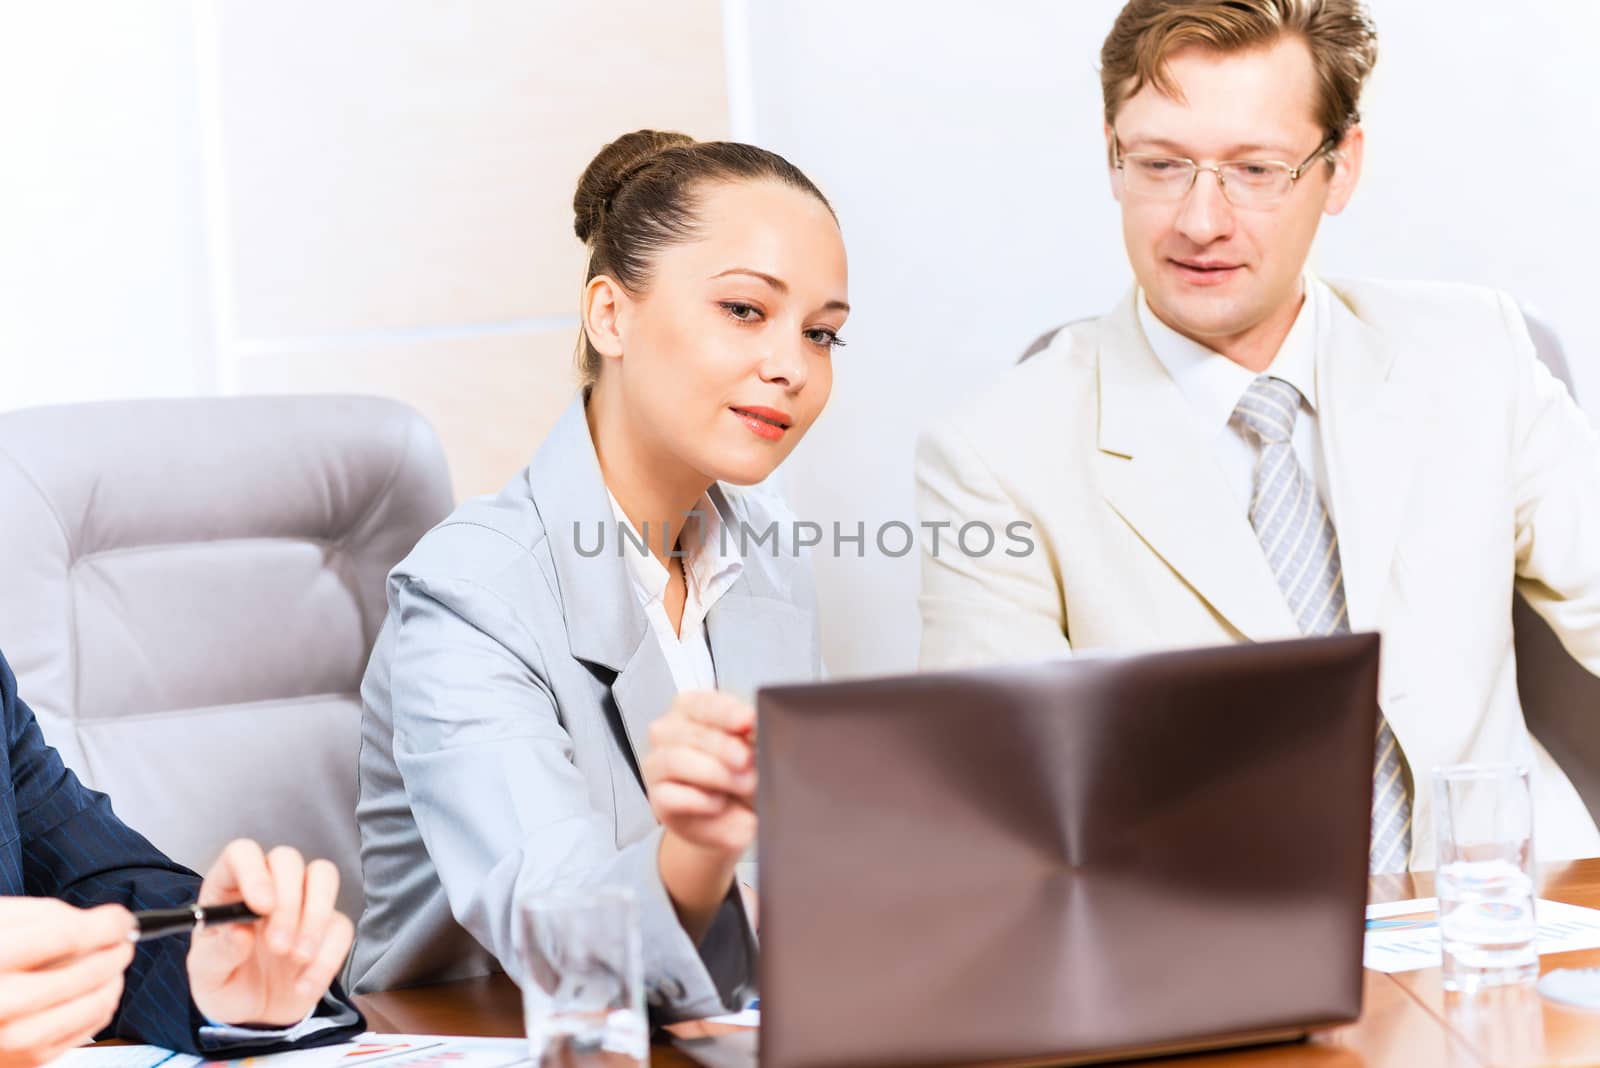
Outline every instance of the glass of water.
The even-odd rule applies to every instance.
[[[1438,863],[1436,881],[1443,948],[1443,984],[1446,990],[1468,992],[1487,987],[1533,982],[1538,976],[1537,932],[1534,903],[1533,808],[1528,768],[1515,765],[1463,764],[1435,769],[1433,780]]]
[[[637,903],[630,889],[618,887],[584,891],[563,891],[537,896],[523,905],[518,916],[520,942],[517,962],[531,1059],[535,1068],[600,1064],[609,1068],[640,1068],[648,1063],[648,1025],[645,1011],[641,938]]]

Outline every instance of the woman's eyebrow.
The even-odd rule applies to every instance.
[[[741,267],[733,267],[712,276],[713,280],[735,274],[741,274],[751,276],[764,282],[781,294],[787,295],[789,291],[788,285],[780,278],[757,270]],[[827,311],[839,310],[848,313],[851,307],[847,302],[840,300],[833,300],[824,304],[822,310]]]
[[[742,274],[754,277],[765,282],[780,293],[787,294],[789,288],[784,281],[772,275],[749,268],[739,267],[734,267],[712,276],[713,280],[735,274]]]

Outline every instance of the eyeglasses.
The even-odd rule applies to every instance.
[[[1315,161],[1329,153],[1338,144],[1333,137],[1326,138],[1298,167],[1279,160],[1235,160],[1201,164],[1189,158],[1146,153],[1122,153],[1114,132],[1112,141],[1114,165],[1121,174],[1124,188],[1130,195],[1151,200],[1175,201],[1183,199],[1193,187],[1201,170],[1216,173],[1223,196],[1235,207],[1256,210],[1273,208],[1290,193],[1295,183]]]

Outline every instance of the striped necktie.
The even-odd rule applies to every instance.
[[[1256,378],[1235,409],[1233,419],[1259,443],[1248,515],[1269,565],[1303,634],[1316,637],[1350,632],[1336,532],[1311,478],[1293,455],[1292,436],[1301,401],[1299,390],[1284,380],[1264,375]],[[1372,873],[1405,871],[1411,848],[1411,804],[1402,756],[1391,728],[1379,713],[1369,862]]]

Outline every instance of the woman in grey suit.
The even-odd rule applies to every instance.
[[[468,502],[426,536],[388,578],[389,611],[365,678],[359,816],[366,901],[349,973],[357,992],[482,974],[519,959],[516,902],[553,889],[629,885],[640,900],[648,997],[659,1017],[685,1018],[736,1008],[753,980],[754,935],[733,875],[755,832],[754,712],[741,696],[766,683],[815,677],[819,664],[812,580],[782,512],[752,486],[771,474],[820,414],[831,389],[830,357],[848,310],[846,258],[837,223],[822,193],[785,159],[759,148],[641,130],[606,146],[584,172],[574,200],[576,234],[591,250],[583,301],[582,389],[527,468],[496,496]]]

